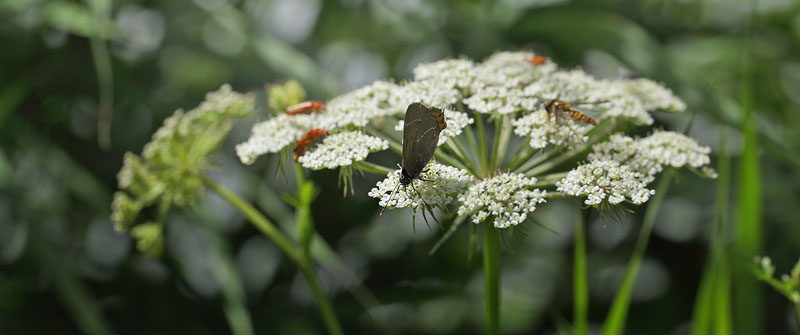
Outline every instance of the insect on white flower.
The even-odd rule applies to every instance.
[[[358,161],[363,161],[369,153],[387,149],[389,145],[387,140],[365,134],[359,131],[346,131],[329,135],[323,139],[321,143],[314,149],[307,152],[298,158],[298,162],[307,168],[314,170],[323,169],[321,168],[331,169],[343,166],[348,166]]]

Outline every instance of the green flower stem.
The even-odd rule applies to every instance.
[[[500,334],[500,316],[499,312],[500,304],[500,292],[499,288],[500,272],[500,264],[498,235],[497,228],[490,224],[490,219],[483,223],[483,237],[484,241],[483,246],[484,284],[485,284],[484,297],[486,333],[490,335],[495,335]]]
[[[481,153],[476,140],[476,135],[471,126],[464,127],[464,133],[468,143],[471,151],[475,155],[473,155],[478,162],[475,166],[481,166],[482,162]]]
[[[390,150],[402,155],[402,144],[390,136],[374,128],[374,127],[369,126],[362,128],[367,134],[381,138],[387,140],[389,143]]]
[[[388,175],[395,170],[377,164],[365,161],[359,161],[354,163],[354,167],[362,171],[379,175]]]
[[[525,137],[524,140],[517,149],[508,163],[506,164],[505,169],[512,172],[514,171],[525,162],[529,160],[537,151],[532,149],[529,144],[530,144],[530,137]]]
[[[569,172],[558,172],[560,173],[555,173],[543,176],[537,177],[537,182],[532,186],[535,188],[544,188],[554,186],[556,182],[564,178]]]
[[[547,192],[545,196],[545,198],[552,200],[567,199],[575,198],[577,197],[561,192]]]
[[[449,140],[445,143],[445,146],[455,153],[464,168],[474,175],[479,175],[475,169],[476,164],[472,160],[467,157],[469,157],[458,144],[454,145],[453,142],[457,142],[453,139]]]
[[[502,165],[505,159],[505,155],[512,135],[513,127],[509,115],[503,115],[500,119],[501,123],[500,128],[499,144],[496,145],[497,154],[495,156],[495,160],[494,165],[495,169],[499,169]]]
[[[607,123],[601,123],[596,126],[598,130],[596,135],[592,135],[589,140],[585,143],[568,152],[561,154],[557,149],[552,149],[545,154],[541,156],[531,164],[532,168],[525,173],[526,176],[535,176],[548,171],[574,158],[589,149],[596,143],[601,141],[611,134],[615,129],[615,122],[609,122]],[[554,156],[558,156],[555,159],[547,160]],[[520,169],[525,171],[526,169]]]
[[[486,141],[484,127],[483,119],[480,113],[474,113],[473,115],[475,118],[475,123],[478,131],[477,134],[477,138],[479,147],[478,154],[480,161],[482,171],[487,171],[488,167],[488,153],[486,145]]]
[[[575,328],[575,334],[580,335],[586,335],[588,332],[588,292],[586,254],[586,243],[585,220],[588,215],[588,209],[578,215],[576,222],[574,237],[574,257],[573,280],[574,308],[574,314],[573,316]]]
[[[630,301],[633,289],[644,254],[647,247],[656,216],[664,199],[672,180],[672,170],[667,169],[660,179],[656,188],[656,195],[651,199],[644,216],[641,229],[632,255],[625,272],[624,278],[619,290],[616,295],[608,315],[602,329],[602,334],[609,335],[622,334],[630,304]]]
[[[495,118],[493,122],[495,127],[494,136],[492,144],[492,150],[490,153],[490,167],[493,172],[499,167],[498,161],[502,160],[502,156],[504,155],[504,152],[500,152],[500,145],[503,131],[502,131],[504,120],[504,116],[500,116]]]
[[[467,170],[471,170],[468,168],[463,164],[462,164],[457,160],[442,152],[443,151],[436,150],[434,154],[434,157],[439,160],[440,160],[445,163],[461,169]]]
[[[472,165],[467,155],[459,148],[453,144],[454,140],[449,140],[444,143],[444,147],[448,152],[452,153],[453,157],[461,163],[466,166]]]
[[[323,320],[329,333],[334,334],[342,334],[343,332],[331,305],[324,293],[324,290],[320,284],[313,270],[311,262],[300,256],[297,247],[276,227],[253,207],[248,203],[226,188],[203,176],[203,180],[205,185],[216,192],[235,207],[255,226],[270,239],[285,253],[287,257],[297,265],[306,278],[322,315]]]

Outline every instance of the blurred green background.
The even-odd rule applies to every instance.
[[[682,131],[732,158],[729,199],[717,199],[717,181],[681,174],[662,207],[634,292],[627,333],[685,334],[690,331],[696,297],[708,258],[718,203],[731,203],[722,223],[730,227],[731,263],[745,263],[753,252],[771,256],[781,274],[787,272],[800,253],[800,80],[800,3],[791,0],[575,1],[518,0],[490,1],[295,0],[87,1],[3,0],[0,4],[0,301],[0,334],[68,334],[108,328],[119,334],[182,333],[229,334],[214,270],[231,262],[237,268],[246,290],[248,307],[257,333],[320,333],[325,331],[305,282],[290,263],[231,207],[210,192],[195,210],[173,211],[167,221],[165,255],[155,261],[136,252],[128,235],[115,233],[108,218],[124,151],[138,152],[174,109],[196,107],[205,93],[227,82],[239,91],[258,92],[261,107],[253,118],[237,124],[227,141],[213,176],[248,198],[276,222],[291,220],[291,208],[280,200],[281,193],[293,191],[292,179],[272,178],[277,158],[262,158],[251,168],[240,164],[231,149],[248,137],[251,124],[266,118],[263,86],[296,77],[317,101],[384,78],[407,79],[416,63],[463,55],[478,60],[500,50],[535,50],[565,67],[581,67],[599,78],[617,78],[620,69],[665,83],[687,102],[689,111],[681,115],[655,114],[658,127]],[[379,218],[377,202],[365,195],[378,178],[356,178],[356,196],[342,199],[335,172],[313,172],[310,177],[324,190],[312,209],[317,229],[381,303],[381,317],[373,319],[330,273],[319,273],[347,333],[482,333],[482,286],[480,258],[468,259],[468,234],[464,228],[433,257],[426,254],[442,232],[420,226],[413,232],[408,211],[391,211]],[[502,330],[513,333],[555,333],[558,324],[571,319],[572,218],[575,202],[553,202],[536,210],[536,220],[549,229],[531,223],[504,243],[502,285]],[[595,221],[588,226],[591,329],[599,329],[621,280],[641,221],[641,210],[620,224]],[[760,303],[743,307],[765,334],[797,333],[791,303],[759,283]],[[382,158],[389,167],[396,158],[389,155]]]

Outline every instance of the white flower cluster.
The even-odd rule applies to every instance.
[[[371,152],[379,151],[387,149],[389,145],[387,140],[365,134],[360,131],[346,131],[332,134],[324,138],[321,143],[311,150],[299,157],[298,161],[303,167],[315,170],[324,168],[331,169],[342,166],[348,166],[358,161],[363,161],[367,156]]]
[[[535,67],[527,61],[536,55],[532,52],[498,52],[491,56],[482,63],[475,67],[476,80],[473,85],[473,92],[477,92],[481,89],[490,86],[523,87],[533,82],[541,79],[557,70],[557,65],[550,61]]]
[[[403,189],[402,185],[398,188],[401,170],[392,171],[384,180],[378,182],[375,188],[371,189],[368,196],[380,199],[379,203],[380,207],[411,208],[415,211],[426,203],[431,206],[445,206],[453,201],[455,195],[463,193],[467,186],[472,180],[472,176],[465,170],[445,165],[434,163],[430,163],[420,175],[420,178],[413,180],[411,185]],[[419,191],[418,196],[414,190]]]
[[[626,87],[627,91],[640,100],[646,110],[659,110],[669,112],[681,112],[685,111],[686,107],[685,103],[673,94],[671,90],[651,80],[643,78],[638,79],[624,80],[617,81],[617,83]]]
[[[619,134],[612,135],[608,141],[593,145],[593,152],[588,157],[589,161],[600,160],[612,160],[628,166],[634,171],[641,174],[646,184],[653,181],[656,175],[662,171],[664,166],[679,168],[686,166],[693,168],[704,168],[703,172],[709,177],[715,177],[713,170],[707,166],[710,162],[710,148],[700,145],[693,139],[679,133],[667,131],[658,131],[647,137],[636,139]]]
[[[328,102],[324,111],[308,114],[288,115],[281,112],[275,117],[255,125],[248,140],[236,146],[237,155],[244,164],[252,164],[258,156],[269,153],[276,153],[298,140],[310,129],[317,128],[328,130],[351,125],[362,127],[368,124],[370,120],[378,117],[402,114],[410,102],[406,102],[408,98],[401,87],[392,83],[381,81],[377,81],[372,84],[355,90],[335,98]]]
[[[554,120],[554,116],[549,116],[545,110],[541,109],[513,121],[514,133],[523,137],[530,137],[529,145],[534,149],[544,148],[548,143],[558,146],[573,146],[585,142],[589,139],[583,135],[591,128],[581,123],[568,121],[564,123],[560,124]]]
[[[447,126],[440,134],[437,145],[440,146],[446,142],[450,138],[460,135],[465,127],[474,123],[474,119],[470,117],[465,113],[449,110],[445,110],[444,113]],[[404,120],[399,120],[399,121],[394,128],[394,130],[403,132],[404,126]]]
[[[505,173],[482,180],[475,184],[470,186],[466,193],[459,195],[459,201],[462,203],[458,210],[458,215],[471,215],[473,223],[480,223],[492,216],[494,228],[506,228],[512,225],[517,225],[527,219],[527,214],[535,210],[537,204],[545,202],[545,191],[538,189],[531,189],[536,183],[536,178],[526,178],[523,174]]]
[[[628,199],[635,204],[641,204],[649,200],[650,196],[656,194],[654,190],[647,189],[640,173],[634,171],[629,167],[612,160],[596,160],[579,166],[568,173],[566,177],[556,183],[557,190],[573,196],[586,196],[585,204],[594,206],[600,204],[606,199],[611,204],[618,204]]]
[[[467,93],[475,81],[476,75],[474,69],[474,63],[466,59],[450,59],[420,64],[413,70],[415,81],[425,81],[430,80],[443,82],[445,86],[458,89]]]
[[[321,120],[318,113],[312,114],[291,115],[281,114],[269,120],[254,125],[251,136],[248,140],[236,146],[236,151],[239,158],[244,164],[250,164],[254,163],[257,157],[263,154],[270,153],[275,153],[298,140],[309,130],[314,128],[315,121]]]

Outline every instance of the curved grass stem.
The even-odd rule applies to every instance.
[[[203,177],[203,181],[206,186],[213,190],[237,209],[257,228],[267,237],[273,241],[284,253],[293,262],[298,266],[308,282],[328,331],[330,334],[342,334],[343,332],[339,322],[327,297],[313,269],[313,265],[308,257],[301,257],[298,247],[292,242],[274,225],[252,206],[244,200],[226,188],[218,184],[207,177]]]
[[[610,335],[617,334],[622,334],[627,315],[630,305],[630,301],[633,289],[644,254],[647,247],[650,235],[658,212],[667,192],[672,180],[672,170],[666,170],[656,186],[656,194],[651,200],[646,210],[642,225],[634,250],[633,254],[627,266],[623,281],[615,297],[608,315],[602,329],[602,334]]]

